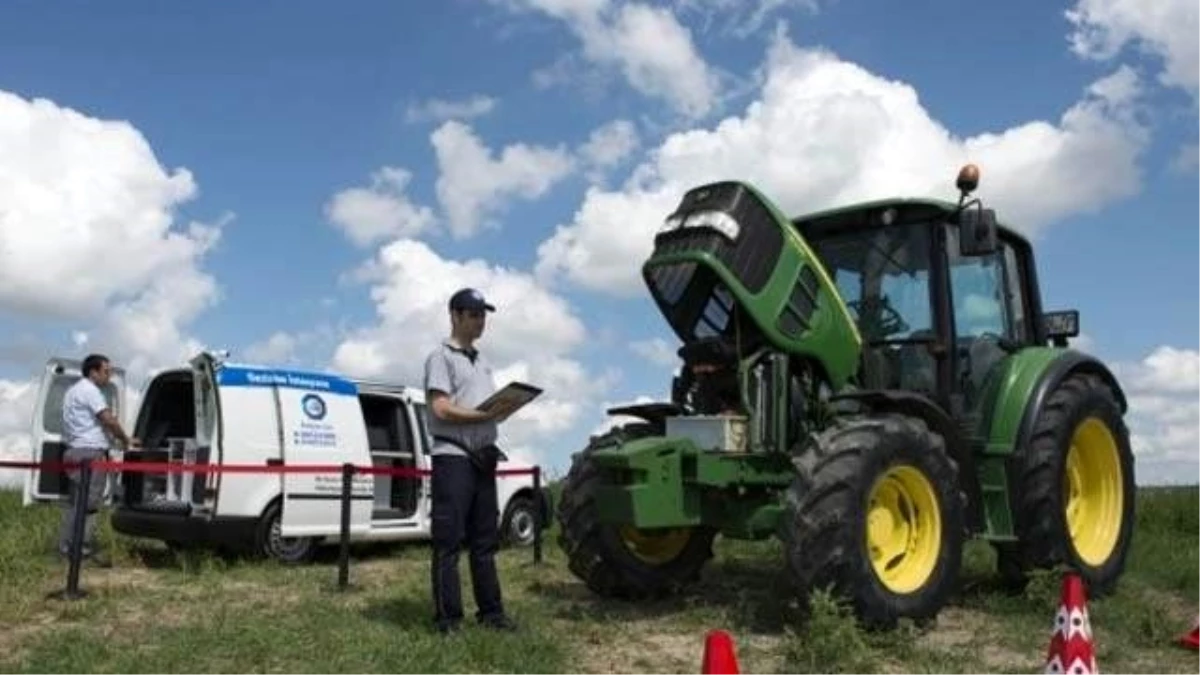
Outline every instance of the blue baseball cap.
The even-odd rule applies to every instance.
[[[471,288],[463,288],[455,293],[451,298],[449,302],[449,308],[452,310],[485,310],[489,312],[493,312],[497,309],[487,302],[482,294],[478,290]]]

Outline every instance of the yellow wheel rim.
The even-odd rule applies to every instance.
[[[1080,558],[1090,566],[1099,566],[1106,562],[1116,547],[1123,519],[1123,476],[1116,440],[1106,424],[1093,416],[1084,421],[1075,429],[1067,456],[1063,484],[1063,500],[1067,525],[1073,545]]]
[[[623,526],[620,531],[620,537],[627,550],[641,561],[654,565],[666,564],[677,558],[683,551],[690,539],[691,533],[690,529],[684,528],[648,530],[639,529],[631,526]]]
[[[937,496],[930,482],[923,473],[914,467],[905,465],[893,467],[872,486],[868,502],[866,536],[869,556],[876,575],[891,592],[903,594],[914,592],[928,581],[936,567],[941,544],[942,526]]]

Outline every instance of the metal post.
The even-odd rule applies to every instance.
[[[542,530],[544,525],[543,518],[541,479],[541,471],[540,466],[535,465],[533,469],[533,486],[536,502],[536,507],[534,542],[534,563],[539,565],[542,561]]]
[[[346,590],[348,582],[349,546],[350,516],[352,483],[355,467],[352,463],[344,463],[342,469],[341,520],[339,567],[338,586],[339,590]]]
[[[82,559],[83,540],[88,506],[89,488],[91,477],[91,459],[86,459],[81,462],[79,476],[74,497],[75,502],[72,526],[72,539],[69,549],[69,560],[67,584],[65,589],[51,594],[54,598],[69,600],[74,600],[86,597],[87,593],[79,588],[79,578]]]

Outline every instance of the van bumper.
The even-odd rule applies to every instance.
[[[129,507],[119,507],[112,512],[111,523],[114,531],[130,536],[153,539],[174,543],[218,544],[236,548],[251,547],[255,539],[259,519],[251,517],[218,517],[210,519],[189,516],[183,513],[160,512]]]

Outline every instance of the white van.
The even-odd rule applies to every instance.
[[[263,466],[336,465],[431,468],[431,454],[423,390],[397,384],[375,383],[331,374],[223,362],[207,351],[193,358],[187,366],[158,373],[145,385],[131,433],[143,441],[143,448],[115,455],[123,461]],[[211,544],[247,550],[288,562],[307,561],[321,544],[338,542],[341,524],[341,473],[148,473],[125,471],[112,484],[113,528],[124,534],[161,540],[173,546]],[[350,525],[351,541],[412,540],[430,538],[431,479],[357,473],[353,480]],[[66,389],[81,377],[81,362],[57,357],[47,362],[33,421],[33,463],[61,461],[61,405]],[[530,473],[497,477],[500,528],[505,543],[525,546],[533,542],[535,526],[549,524],[549,492],[535,493]],[[24,503],[63,500],[67,479],[59,473],[28,471]],[[106,394],[119,419],[125,419],[124,371],[117,367]],[[501,469],[526,468],[508,462]]]

